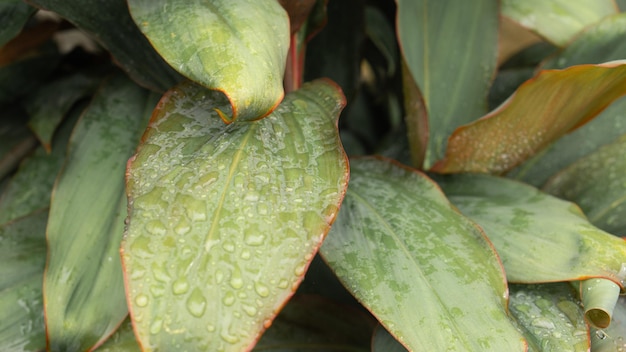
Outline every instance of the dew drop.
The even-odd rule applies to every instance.
[[[263,325],[265,329],[266,329],[270,328],[272,324],[272,320],[268,319],[266,319],[265,321],[264,319]]]
[[[161,319],[155,319],[150,326],[150,333],[152,334],[156,334],[160,332],[162,327],[163,320]]]
[[[199,289],[196,286],[187,299],[186,304],[187,308],[191,315],[196,317],[200,317],[205,313],[207,303],[206,300]]]
[[[154,277],[157,281],[165,283],[170,282],[171,278],[165,269],[158,265],[158,264],[154,263],[153,265],[152,263],[152,272]]]
[[[152,251],[150,249],[150,238],[143,236],[138,236],[131,244],[130,248],[134,255],[138,257],[143,258],[149,257],[152,255]]]
[[[158,236],[164,235],[167,231],[167,230],[165,226],[161,221],[157,220],[152,220],[145,224],[146,231],[153,235]]]
[[[224,278],[224,272],[218,269],[215,274],[215,280],[216,284],[218,284],[222,283]]]
[[[239,340],[239,338],[226,332],[222,332],[220,335],[220,336],[224,341],[228,343],[233,344],[237,343]]]
[[[233,271],[229,284],[235,289],[240,289],[243,285],[243,279],[242,279],[240,270],[236,267]]]
[[[142,278],[145,275],[146,271],[144,268],[140,267],[137,267],[132,270],[131,271],[130,275],[131,279],[135,279],[134,280]]]
[[[150,287],[150,291],[154,297],[158,297],[156,298],[163,296],[165,292],[165,288],[163,286],[159,285],[153,285]]]
[[[187,280],[183,277],[182,277],[175,280],[172,285],[172,291],[175,295],[179,295],[183,294],[187,292],[189,288],[189,284]]]
[[[256,191],[248,191],[243,199],[250,202],[255,202],[259,200],[260,198],[260,194]]]
[[[231,292],[227,292],[224,296],[222,300],[223,304],[227,306],[231,306],[234,304],[235,300],[235,295]]]
[[[278,285],[277,286],[282,289],[286,289],[289,285],[289,284],[288,280],[284,279],[281,279],[278,283]]]
[[[245,305],[244,304],[243,309],[248,316],[252,317],[256,315],[257,314],[257,310],[256,308],[252,306]]]
[[[212,332],[216,331],[215,330],[215,326],[213,325],[208,325],[207,327],[207,331]]]
[[[262,245],[265,239],[265,235],[256,233],[249,233],[245,235],[244,239],[245,243],[251,246],[258,246]]]
[[[234,252],[235,248],[235,246],[233,242],[229,241],[225,241],[222,245],[223,249],[228,252],[230,253]]]
[[[250,251],[248,250],[243,250],[241,253],[240,257],[243,259],[250,259],[251,255]]]
[[[259,282],[255,282],[254,287],[255,290],[258,295],[262,297],[265,297],[269,296],[270,292],[268,287],[263,284]]]
[[[186,219],[181,219],[175,227],[174,230],[178,235],[184,235],[190,232],[191,228],[190,224],[189,223]]]
[[[304,275],[306,268],[307,264],[306,262],[297,266],[294,272],[296,276],[300,276]]]
[[[143,294],[139,294],[135,299],[135,303],[140,307],[144,307],[147,306],[149,300],[147,296]]]

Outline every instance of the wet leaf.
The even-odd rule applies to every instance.
[[[595,278],[581,281],[580,285],[581,297],[584,309],[585,317],[591,326],[598,328],[606,328],[610,325],[614,309],[620,293],[620,287],[613,281],[601,278]],[[626,263],[622,263],[622,286],[626,277]]]
[[[99,344],[111,334],[127,314],[121,265],[118,253],[126,215],[126,196],[124,190],[124,173],[126,161],[134,150],[152,109],[156,103],[156,98],[124,76],[118,75],[112,77],[103,84],[76,126],[70,140],[66,162],[56,182],[52,199],[47,234],[49,252],[44,281],[45,310],[49,348],[56,351],[85,351]]]
[[[0,224],[29,214],[37,210],[49,207],[51,191],[57,175],[63,164],[67,148],[67,143],[75,123],[87,104],[80,104],[72,110],[66,121],[59,130],[54,140],[52,153],[47,153],[41,145],[31,156],[23,160],[17,172],[13,175],[6,188],[0,195]]]
[[[588,328],[584,319],[582,310],[578,302],[578,297],[572,286],[567,283],[556,283],[554,284],[528,285],[511,285],[510,303],[509,307],[512,315],[516,318],[530,343],[538,351],[577,351],[584,352],[589,351],[590,343],[588,335]]]
[[[626,209],[626,181],[624,177],[626,170],[626,161],[623,154],[626,149],[626,133],[616,140],[598,149],[594,152],[578,160],[554,175],[544,186],[543,190],[556,196],[577,203],[593,224],[611,233],[621,236],[626,238],[626,220],[624,216]],[[625,100],[620,106],[626,106]]]
[[[581,280],[594,277],[601,277],[611,280],[623,287],[620,271],[623,263],[626,263],[626,241],[603,231],[591,225],[577,206],[544,193],[531,186],[507,179],[481,174],[452,175],[441,179],[439,183],[452,203],[483,228],[503,261],[508,281],[519,283],[534,283]]]
[[[45,209],[0,226],[0,345],[4,351],[40,351],[45,348],[45,342],[42,290],[42,278],[46,257],[46,251],[45,232],[48,210]]]
[[[565,46],[572,38],[586,27],[598,21],[604,17],[618,12],[613,0],[606,0],[589,1],[583,0],[554,0],[549,2],[538,0],[517,1],[513,0],[502,0],[502,14],[521,24],[521,25],[534,31],[551,42],[560,46]]]
[[[300,351],[320,352],[331,351],[361,351],[366,352],[370,350],[370,339],[376,323],[373,318],[353,308],[335,303],[327,299],[317,296],[294,296],[277,317],[270,328],[264,334],[253,351],[295,352]]]
[[[321,249],[321,254],[338,277],[359,301],[409,350],[424,351],[444,350],[491,351],[505,351],[526,350],[524,341],[507,316],[507,288],[502,268],[493,249],[479,229],[455,210],[435,184],[422,174],[385,160],[369,158],[351,160],[351,175],[350,186],[338,217]]]
[[[626,296],[622,296],[619,300],[614,311],[614,316],[610,326],[605,329],[591,329],[591,339],[592,351],[597,352],[622,352],[626,347]]]
[[[97,349],[98,352],[140,352],[141,350],[139,345],[135,338],[134,334],[131,320],[129,318],[124,321],[112,336],[108,339],[105,342],[102,346]]]
[[[498,2],[494,0],[464,1],[400,0],[398,4],[398,36],[403,56],[416,83],[423,96],[429,116],[428,123],[429,130],[428,147],[425,157],[425,167],[430,168],[434,162],[444,155],[448,136],[458,126],[474,120],[487,112],[486,98],[496,65],[496,60],[498,29]]]
[[[142,35],[130,16],[127,5],[126,0],[26,0],[32,5],[58,13],[62,17],[93,36],[97,41],[111,53],[117,63],[138,83],[155,91],[162,92],[181,81],[182,77],[173,70],[157,53],[146,38]]]
[[[145,351],[178,349],[239,351],[252,348],[261,334],[295,290],[334,218],[347,185],[347,162],[338,138],[337,119],[344,102],[340,89],[328,81],[317,81],[287,95],[280,106],[266,118],[254,122],[236,121],[228,126],[221,121],[215,109],[224,109],[230,102],[220,94],[191,83],[184,84],[168,92],[159,104],[136,155],[130,160],[127,172],[130,216],[122,251],[131,314],[137,335]]]
[[[2,23],[2,27],[0,29],[0,47],[4,46],[7,42],[19,34],[25,24],[35,11],[35,9],[22,1],[24,0],[2,0],[0,3],[0,23]]]
[[[432,167],[432,171],[443,173],[474,172],[493,173],[501,173],[511,169],[541,150],[568,132],[591,120],[615,100],[626,94],[626,65],[609,64],[605,65],[581,65],[562,70],[545,70],[523,84],[510,99],[498,108],[479,120],[456,129],[449,139],[445,157]]]
[[[289,41],[289,17],[277,1],[235,0],[187,1],[180,0],[128,0],[133,19],[155,48],[170,65],[187,77],[209,88],[223,92],[231,102],[232,112],[221,110],[221,116],[227,123],[238,118],[245,120],[255,120],[264,117],[278,105],[283,97],[283,77]]]

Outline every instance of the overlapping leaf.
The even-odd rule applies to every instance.
[[[121,266],[118,253],[126,215],[126,199],[124,189],[124,173],[126,161],[135,148],[156,101],[155,97],[122,75],[111,78],[101,87],[75,128],[68,149],[66,163],[56,182],[52,200],[47,230],[48,248],[48,259],[44,282],[45,311],[48,341],[50,350],[75,351],[84,351],[96,346],[113,332],[127,313]]]
[[[532,283],[581,280],[593,277],[602,277],[610,280],[623,287],[621,268],[626,261],[626,241],[603,231],[590,224],[577,206],[572,203],[560,200],[530,186],[506,179],[487,175],[473,174],[447,176],[439,182],[449,199],[466,215],[483,227],[487,235],[494,245],[503,262],[508,280],[512,282]]]
[[[2,23],[2,27],[0,27],[0,47],[1,47],[18,34],[29,18],[35,12],[34,8],[25,3],[21,0],[0,0],[0,23]]]
[[[507,289],[501,265],[493,249],[478,228],[455,210],[435,184],[423,175],[385,160],[373,159],[357,159],[351,161],[351,177],[350,186],[337,220],[320,252],[340,279],[359,301],[367,307],[390,332],[410,350],[421,351],[447,350],[488,351],[506,351],[525,350],[525,341],[507,317]]]
[[[575,66],[564,70],[546,70],[524,83],[510,99],[494,111],[477,121],[459,128],[450,136],[445,158],[433,166],[432,171],[444,173],[469,172],[502,173],[521,163],[566,133],[588,122],[615,100],[626,94],[626,65],[612,64]]]
[[[213,350],[236,351],[250,349],[300,282],[315,252],[328,231],[343,197],[348,178],[347,161],[339,142],[336,123],[344,101],[338,87],[327,81],[315,81],[288,95],[280,106],[268,117],[256,122],[237,121],[227,125],[220,120],[215,109],[229,110],[229,101],[218,93],[188,82],[168,92],[156,110],[137,154],[128,162],[128,183],[130,219],[122,249],[129,304],[136,333],[144,350]]]
[[[548,40],[560,46],[567,44],[572,38],[586,27],[598,21],[604,17],[618,12],[613,0],[606,0],[589,1],[583,0],[555,0],[551,1],[533,0],[520,1],[512,0],[502,0],[502,13],[526,27],[536,32]]]
[[[498,25],[498,2],[494,0],[468,1],[399,0],[398,5],[398,38],[408,67],[424,98],[429,117],[429,128],[428,147],[425,157],[425,167],[429,168],[433,163],[444,155],[448,136],[458,126],[474,120],[487,112],[486,99],[489,87],[496,65]]]
[[[273,110],[283,97],[283,76],[287,51],[289,46],[289,19],[285,11],[277,1],[233,0],[188,1],[184,0],[129,0],[128,3],[134,20],[156,49],[169,64],[184,75],[208,88],[219,90],[229,98],[232,107],[231,116],[222,112],[220,116],[227,122],[239,118],[243,120],[255,120],[263,117]]]

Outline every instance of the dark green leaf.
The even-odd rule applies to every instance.
[[[57,13],[94,37],[107,49],[126,72],[141,85],[156,91],[164,91],[183,79],[176,73],[156,52],[145,37],[141,33],[130,16],[127,5],[125,0],[26,0],[34,5]]]
[[[68,149],[68,154],[65,165],[56,182],[51,205],[47,234],[49,249],[47,267],[44,279],[45,310],[49,348],[54,351],[85,351],[100,343],[111,334],[127,314],[127,310],[120,258],[118,253],[126,215],[126,195],[124,189],[124,173],[126,162],[134,150],[152,109],[156,103],[156,98],[123,76],[114,76],[104,83],[74,129]]]
[[[160,102],[136,155],[129,161],[128,183],[130,219],[122,250],[131,314],[138,338],[145,350],[239,351],[253,346],[299,283],[334,218],[346,188],[348,175],[347,162],[338,138],[337,119],[345,101],[338,87],[328,81],[316,81],[288,94],[282,104],[266,118],[255,122],[239,121],[226,125],[220,119],[215,109],[226,109],[230,103],[220,94],[188,82],[168,92]]]
[[[141,348],[135,338],[131,321],[130,319],[126,319],[117,330],[102,346],[97,349],[97,352],[140,352]]]
[[[35,136],[28,129],[26,125],[27,121],[27,115],[20,107],[16,106],[3,107],[4,111],[0,115],[0,139],[3,143],[0,143],[0,178],[3,178],[17,166],[23,157],[35,148],[37,143]]]
[[[429,130],[428,147],[425,157],[425,167],[430,168],[434,162],[443,156],[446,148],[447,138],[456,127],[474,120],[487,112],[486,100],[491,80],[495,70],[498,29],[498,0],[465,1],[401,0],[398,3],[398,36],[403,54],[410,71],[424,98],[429,117],[428,124]]]
[[[35,9],[22,1],[24,0],[0,0],[0,22],[2,25],[0,28],[0,47],[4,46],[9,41],[13,38],[18,35],[27,21],[35,11]]]
[[[244,120],[256,120],[268,115],[283,99],[283,77],[289,41],[289,17],[277,1],[235,0],[188,1],[184,0],[127,0],[134,20],[156,49],[169,64],[188,78],[209,88],[219,90],[229,98],[232,108],[232,116],[222,109],[220,116],[227,122],[240,118]]]
[[[507,289],[503,271],[495,252],[479,229],[456,211],[433,182],[421,174],[388,161],[373,159],[351,159],[351,177],[350,186],[338,217],[321,249],[321,254],[339,278],[358,300],[400,341],[411,350],[422,351],[450,350],[471,351],[513,351],[526,349],[524,339],[512,324],[507,315]]]

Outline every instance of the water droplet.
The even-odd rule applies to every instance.
[[[204,313],[206,309],[206,305],[207,303],[204,297],[201,292],[198,288],[194,288],[188,298],[186,304],[187,308],[192,315],[196,317],[201,317]]]
[[[595,333],[596,337],[602,340],[606,339],[608,337],[604,331],[602,330],[597,330]]]
[[[167,231],[167,229],[165,226],[161,221],[157,220],[152,220],[145,224],[145,226],[146,230],[151,234],[156,236],[160,236],[164,235]]]
[[[257,310],[256,308],[252,306],[245,305],[244,304],[243,309],[248,316],[252,317],[256,315],[257,314]]]
[[[140,307],[144,307],[147,306],[149,300],[147,296],[143,294],[139,294],[135,299],[135,303]]]
[[[226,332],[222,332],[221,334],[220,332],[220,337],[226,342],[232,344],[238,343],[239,339],[237,336],[233,335],[232,335]]]
[[[257,233],[249,233],[245,235],[244,239],[245,243],[251,246],[258,246],[262,245],[265,239],[265,235]]]
[[[149,328],[151,334],[155,334],[159,333],[162,327],[163,320],[161,319],[155,319],[150,326],[150,330]]]
[[[138,266],[133,269],[132,268],[130,275],[132,280],[133,278],[134,280],[142,278],[145,274],[146,272],[145,268]]]
[[[224,296],[222,300],[223,304],[227,306],[231,306],[234,304],[235,300],[235,295],[231,292],[227,292]]]
[[[251,255],[250,251],[246,249],[242,251],[240,257],[243,259],[250,259]]]
[[[208,324],[207,329],[209,332],[214,332],[215,330],[215,326],[213,325],[209,325]]]
[[[219,270],[217,270],[215,274],[215,280],[216,284],[218,284],[222,283],[224,278],[224,274],[223,271]]]
[[[153,262],[152,267],[152,272],[154,277],[157,281],[165,283],[170,282],[171,278],[165,269],[158,264]]]
[[[172,285],[172,291],[175,295],[179,295],[183,294],[187,292],[189,288],[189,284],[186,278],[182,277],[175,280]]]
[[[282,289],[286,289],[289,285],[289,284],[288,280],[284,279],[281,279],[278,283],[278,285],[277,286]]]
[[[232,273],[232,275],[230,281],[230,285],[235,289],[240,289],[243,285],[243,279],[242,279],[240,270],[237,268],[235,268]]]
[[[304,262],[297,266],[294,272],[296,276],[300,276],[304,275],[308,263],[306,262]]]
[[[153,285],[150,287],[150,291],[154,297],[160,297],[164,295],[165,291],[165,287],[164,287],[160,285]]]
[[[185,218],[181,219],[175,227],[174,230],[178,235],[184,235],[190,232],[191,228],[191,227],[189,223]]]
[[[260,198],[260,194],[256,191],[248,191],[244,197],[244,200],[251,202],[255,202],[259,200]]]
[[[152,252],[150,249],[150,239],[145,236],[139,236],[131,243],[130,248],[134,255],[140,258],[144,258],[152,256]]]
[[[223,249],[228,252],[230,253],[234,252],[235,248],[235,246],[233,242],[229,241],[225,241],[222,245]]]
[[[265,321],[264,319],[263,325],[265,329],[268,329],[272,324],[272,320],[270,319],[266,319]]]
[[[258,295],[262,297],[265,297],[269,296],[270,292],[268,287],[263,284],[259,282],[255,282],[254,287],[255,290]]]

